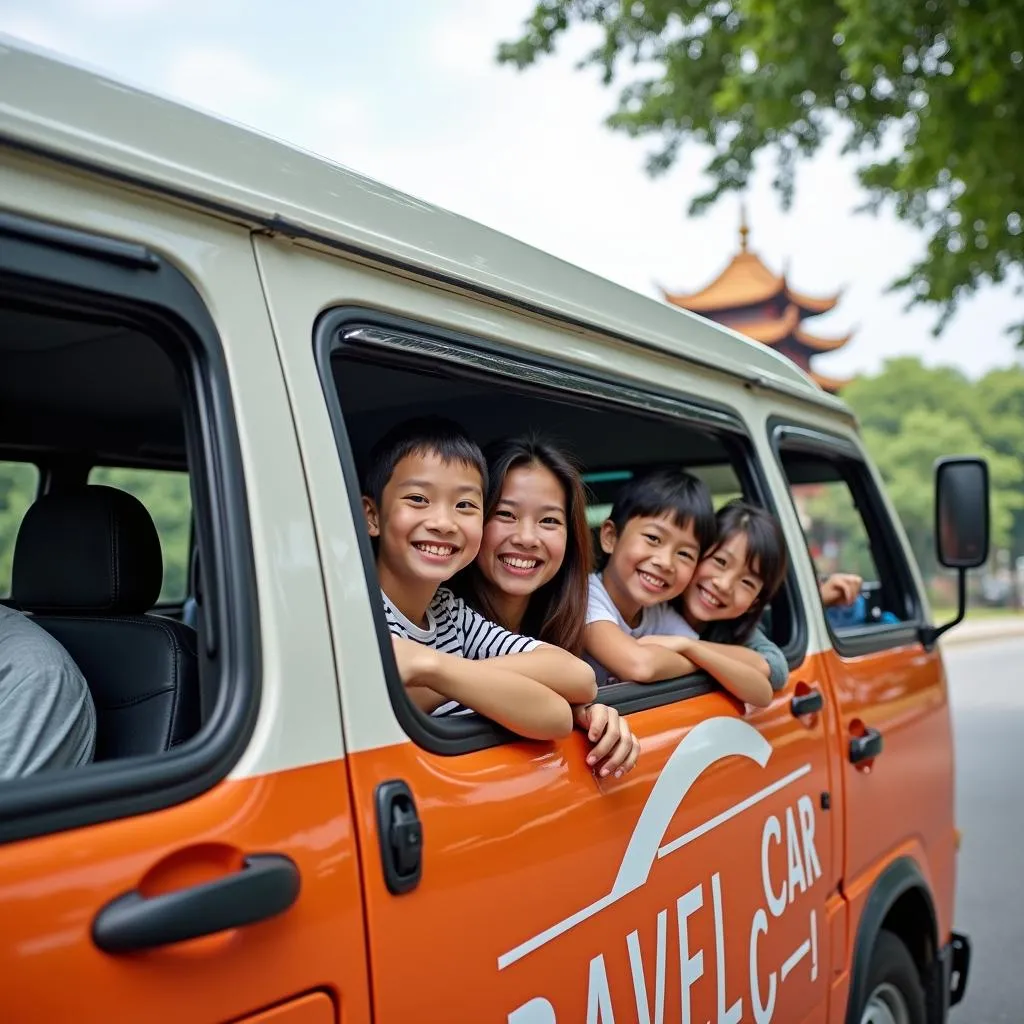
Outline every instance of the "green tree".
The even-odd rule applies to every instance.
[[[1024,515],[1024,369],[996,370],[975,383],[949,367],[927,368],[916,357],[889,359],[878,374],[860,377],[843,390],[843,397],[856,413],[863,429],[864,440],[886,482],[887,491],[903,522],[918,562],[928,576],[936,569],[933,545],[933,493],[934,461],[945,454],[978,454],[988,459],[992,497],[992,541],[995,546],[1010,549],[1013,554],[1024,554],[1020,528]]]
[[[883,371],[877,375],[857,377],[843,389],[841,397],[854,409],[863,428],[890,436],[898,434],[904,417],[911,408],[941,413],[950,418],[975,423],[977,398],[972,383],[963,373],[952,367],[925,367],[918,358],[910,356],[886,359]]]
[[[976,390],[980,424],[987,441],[994,450],[1005,456],[1017,459],[1024,474],[1024,365],[992,371],[979,381]],[[1015,557],[1024,556],[1024,509],[1018,509],[1013,516],[1011,550]]]
[[[918,562],[927,577],[938,569],[934,554],[934,462],[941,456],[951,454],[976,454],[986,458],[989,468],[991,495],[991,538],[994,547],[1007,547],[1010,542],[1014,513],[1024,507],[1024,473],[1017,459],[1000,454],[990,447],[969,421],[944,415],[941,411],[915,407],[904,416],[899,433],[894,436],[866,429],[863,437],[885,481],[888,494],[899,514]]]
[[[36,466],[26,463],[0,461],[0,598],[10,595],[12,562],[17,533],[25,513],[36,496],[39,475]]]
[[[866,210],[890,205],[898,217],[926,232],[926,253],[893,285],[909,293],[910,304],[929,303],[941,309],[935,332],[941,331],[961,300],[986,283],[1020,282],[1024,256],[1024,0],[925,0],[711,0],[539,0],[519,39],[499,46],[497,60],[524,69],[555,49],[560,37],[576,24],[596,27],[602,40],[580,63],[601,69],[605,84],[622,83],[617,109],[607,120],[612,128],[657,141],[646,167],[654,175],[671,167],[684,144],[697,143],[711,150],[705,169],[711,188],[691,198],[690,213],[699,213],[724,194],[746,188],[760,153],[774,154],[778,168],[774,180],[785,208],[792,202],[796,164],[817,152],[832,131],[843,130],[844,151],[859,155],[859,178],[867,193]],[[1011,327],[1024,345],[1024,320]]]

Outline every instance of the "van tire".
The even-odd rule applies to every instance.
[[[873,949],[865,989],[865,999],[855,1020],[862,1024],[927,1024],[924,989],[917,966],[903,941],[892,932],[880,930]]]

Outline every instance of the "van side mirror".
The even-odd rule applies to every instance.
[[[971,457],[938,459],[935,469],[936,484],[935,503],[935,536],[938,562],[947,568],[967,570],[980,567],[987,561],[989,544],[989,485],[987,464],[983,459]]]
[[[966,571],[985,565],[989,552],[989,480],[987,463],[982,458],[965,456],[941,458],[935,464],[935,539],[937,560],[942,566],[958,570],[958,608],[956,618],[940,627],[923,627],[922,640],[928,647],[948,630],[962,621],[966,612]]]

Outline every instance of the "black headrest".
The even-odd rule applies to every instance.
[[[90,485],[73,490],[44,495],[29,508],[18,533],[13,560],[11,597],[16,604],[29,611],[58,615],[82,613],[140,614],[153,608],[162,586],[163,567],[159,538],[150,515],[139,500],[127,492],[106,486]]]

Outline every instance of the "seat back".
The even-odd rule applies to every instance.
[[[147,510],[134,496],[114,488],[92,485],[41,497],[28,511],[17,536],[12,573],[12,599],[65,647],[82,672],[91,690],[97,714],[96,760],[163,752],[189,738],[199,728],[200,712],[195,630],[164,616],[147,614],[156,602],[162,583],[163,565],[158,535]]]

